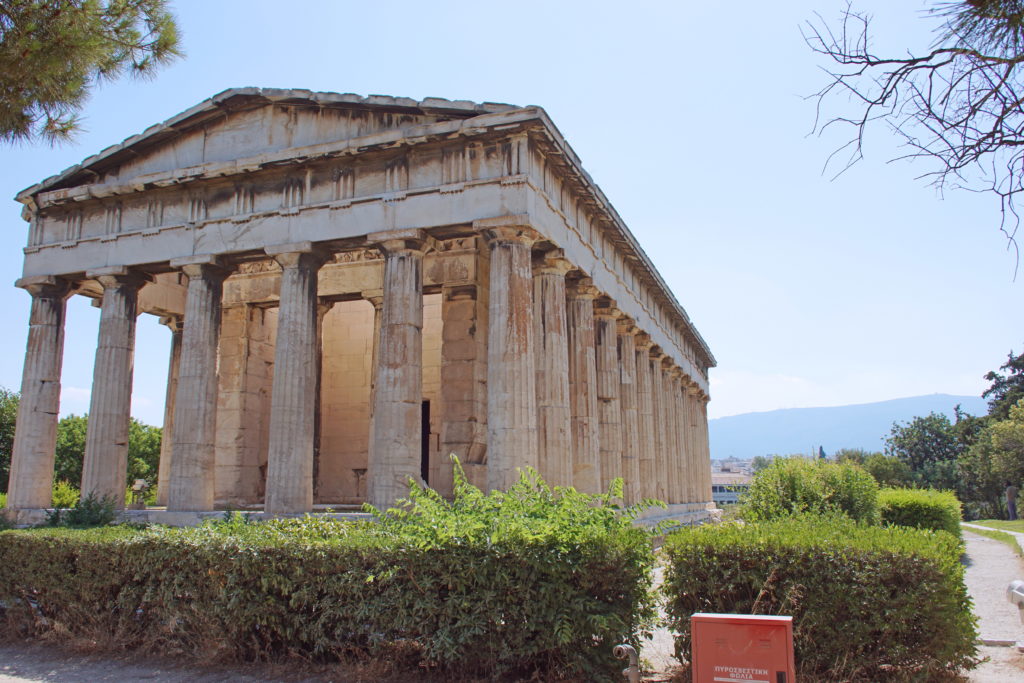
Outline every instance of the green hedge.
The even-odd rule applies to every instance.
[[[685,529],[671,535],[664,546],[668,564],[664,587],[670,624],[676,634],[677,657],[690,652],[690,616],[695,612],[793,615],[797,665],[802,676],[817,680],[929,680],[931,676],[975,666],[977,629],[964,583],[959,543],[949,534],[890,527],[859,525],[842,516],[803,515],[764,523]]]
[[[877,523],[879,519],[877,503],[878,485],[872,476],[862,468],[850,462],[834,463],[816,459],[791,457],[774,459],[772,464],[757,474],[742,501],[743,505],[740,516],[749,521],[762,521],[804,512],[841,512],[858,521]]]
[[[953,492],[928,489],[887,488],[879,492],[879,504],[881,519],[884,524],[946,531],[960,538],[961,504]]]
[[[455,503],[445,502],[429,491],[413,490],[411,506],[383,516],[379,524],[308,518],[248,525],[243,518],[189,529],[43,529],[0,533],[0,601],[8,606],[7,628],[22,633],[49,629],[76,635],[107,634],[126,647],[244,660],[274,659],[292,655],[317,659],[400,659],[410,666],[430,666],[454,675],[565,676],[595,680],[616,680],[622,664],[611,657],[612,646],[622,641],[638,644],[639,632],[653,615],[649,590],[653,560],[649,537],[605,497],[585,496],[572,491],[553,493],[533,477],[507,492],[484,495],[461,480]]]

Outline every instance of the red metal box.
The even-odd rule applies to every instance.
[[[697,613],[691,616],[691,656],[693,683],[795,683],[792,617]]]

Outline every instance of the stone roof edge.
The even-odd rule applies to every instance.
[[[685,310],[653,264],[613,205],[583,166],[580,159],[543,108],[534,104],[527,107],[538,109],[539,117],[552,135],[552,141],[556,143],[565,157],[574,167],[579,176],[586,184],[589,190],[597,198],[617,229],[655,280],[666,293],[676,312],[682,319],[686,327],[707,357],[710,367],[717,367],[717,362],[709,347],[692,322]]]
[[[422,113],[440,113],[467,117],[520,109],[515,105],[488,102],[477,103],[466,100],[448,100],[443,98],[429,97],[419,101],[410,98],[375,95],[362,96],[350,93],[316,92],[305,89],[291,89],[244,87],[227,89],[175,115],[163,122],[152,125],[143,131],[86,158],[81,162],[20,191],[14,199],[25,204],[31,196],[47,190],[96,164],[166,132],[187,129],[205,119],[205,115],[228,107],[230,101],[236,98],[263,99],[270,105],[277,102],[308,103],[325,106],[336,105],[418,111]]]
[[[518,110],[536,110],[536,116],[549,132],[553,141],[592,194],[596,197],[620,234],[630,246],[649,273],[666,294],[675,311],[706,356],[710,367],[715,367],[717,363],[707,344],[695,327],[686,312],[614,207],[583,166],[579,158],[543,108],[535,105],[523,107],[498,103],[475,103],[463,100],[452,101],[441,98],[429,98],[419,101],[408,98],[377,95],[362,96],[349,93],[314,92],[309,90],[246,87],[228,89],[209,98],[142,132],[85,159],[80,163],[23,190],[16,195],[16,200],[30,204],[32,196],[45,191],[98,163],[166,132],[178,129],[185,130],[205,119],[204,115],[216,112],[225,107],[229,101],[237,97],[262,98],[268,103],[304,101],[321,105],[349,105],[459,114],[467,118],[483,115]]]

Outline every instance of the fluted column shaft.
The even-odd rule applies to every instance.
[[[537,419],[539,472],[550,486],[572,486],[573,470],[570,436],[571,430],[571,412],[569,400],[569,351],[567,331],[566,295],[565,276],[571,265],[558,253],[547,253],[535,269],[533,283],[534,319],[536,352]]]
[[[682,397],[681,371],[677,368],[673,368],[671,375],[672,400],[677,418],[676,425],[676,440],[677,444],[676,467],[679,474],[677,495],[681,503],[691,503],[690,490],[692,484],[691,473],[688,461],[692,451],[688,444],[688,438],[692,435],[692,430]]]
[[[212,510],[214,505],[215,440],[218,384],[217,359],[220,331],[223,282],[228,274],[212,256],[204,259],[171,262],[172,266],[181,268],[188,280],[176,395],[183,398],[174,402],[172,453],[169,484],[167,488],[167,505],[169,510],[190,511]]]
[[[622,417],[620,402],[621,376],[618,359],[617,320],[620,314],[617,309],[599,302],[595,309],[595,342],[596,346],[598,405],[600,424],[600,434],[601,480],[603,489],[607,489],[613,479],[623,477]]]
[[[469,482],[481,488],[486,488],[487,410],[486,359],[487,355],[487,294],[482,284],[450,284],[443,288],[441,310],[442,322],[441,375],[442,458],[439,467],[439,483],[431,482],[432,487],[444,496],[453,496],[454,475],[452,464],[447,456],[452,453],[458,457]]]
[[[167,325],[171,333],[171,340],[165,399],[165,405],[157,483],[157,505],[166,507],[168,500],[168,494],[169,482],[173,457],[173,425],[181,354],[183,321],[180,316],[169,316],[160,320]]]
[[[130,419],[136,319],[139,289],[144,279],[126,269],[106,269],[100,273],[86,273],[99,281],[103,288],[99,333],[90,403],[82,477],[82,496],[113,500],[116,508],[124,508],[127,471],[128,438]]]
[[[539,235],[526,226],[504,226],[484,230],[490,249],[488,364],[488,489],[506,489],[518,480],[517,467],[538,467],[535,360],[532,293],[531,246]]]
[[[265,509],[270,515],[312,511],[316,416],[319,357],[318,271],[327,256],[309,243],[266,249],[281,266],[280,303],[275,351],[274,374],[272,382]]]
[[[600,452],[594,314],[594,301],[598,293],[588,277],[574,280],[567,290],[567,302],[569,369],[573,487],[584,493],[600,493],[601,487]]]
[[[384,255],[383,303],[381,313],[380,334],[374,387],[373,428],[373,457],[368,464],[368,496],[372,504],[381,507],[393,505],[397,499],[407,497],[409,478],[422,483],[421,475],[422,429],[422,397],[423,262],[425,239],[420,231],[371,235]]]
[[[17,284],[29,291],[32,296],[28,335],[8,486],[7,508],[45,508],[51,506],[56,436],[59,408],[66,302],[71,290],[68,282],[54,277],[20,279]]]
[[[652,349],[649,363],[652,391],[653,436],[655,445],[654,452],[655,458],[654,467],[656,474],[656,494],[659,499],[665,502],[669,502],[668,467],[667,463],[668,451],[668,444],[666,434],[666,410],[662,374],[662,360],[665,356],[660,350]]]
[[[641,443],[639,439],[639,426],[635,336],[638,330],[629,319],[620,319],[618,327],[618,352],[620,371],[620,387],[621,429],[623,453],[624,499],[629,505],[638,502],[641,497],[641,481],[640,465]]]
[[[673,389],[670,362],[666,358],[663,362],[662,375],[662,395],[664,404],[665,432],[665,439],[666,447],[665,456],[667,475],[667,488],[668,498],[667,502],[675,504],[680,502],[679,488],[680,484],[680,474],[678,464],[679,445],[678,440],[678,422],[680,418],[677,412],[677,407],[673,399]]]
[[[642,499],[657,497],[657,477],[655,451],[653,403],[651,394],[650,353],[651,342],[648,335],[641,333],[636,337],[634,364],[635,368],[637,401],[637,441],[639,449],[638,461],[639,477],[638,495]]]
[[[711,481],[710,446],[707,413],[707,407],[708,397],[702,395],[697,399],[698,427],[698,446],[697,450],[702,473],[700,495],[699,502],[712,502]]]

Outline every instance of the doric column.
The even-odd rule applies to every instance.
[[[653,343],[647,333],[639,333],[635,340],[635,356],[634,360],[636,379],[638,424],[636,440],[639,446],[639,495],[641,499],[657,497],[656,442],[654,435],[654,419],[651,389],[650,349]]]
[[[7,508],[46,508],[51,506],[56,436],[59,408],[66,301],[71,292],[71,284],[63,279],[43,276],[20,279],[16,284],[32,295],[28,337],[12,455],[7,502]]]
[[[569,350],[567,333],[566,290],[565,274],[572,268],[560,249],[542,254],[534,267],[533,292],[536,355],[537,416],[539,472],[550,486],[572,486],[573,470],[571,440],[571,413],[569,401]]]
[[[682,370],[674,366],[671,371],[671,377],[672,401],[675,407],[676,421],[676,441],[677,445],[676,460],[676,468],[678,472],[677,494],[681,503],[691,503],[692,472],[688,463],[693,450],[689,445],[689,438],[692,434],[692,429],[683,399]]]
[[[171,333],[171,340],[164,415],[158,472],[157,487],[157,506],[167,506],[170,473],[173,456],[173,425],[181,354],[182,340],[183,318],[175,315],[161,318],[160,322],[168,327]]]
[[[119,510],[125,506],[128,440],[131,404],[136,320],[139,289],[147,277],[121,266],[87,272],[87,277],[95,279],[104,287],[87,431],[82,480],[82,495],[112,499]]]
[[[666,503],[669,499],[667,456],[668,452],[668,444],[666,440],[666,412],[663,388],[662,369],[662,360],[667,356],[655,345],[650,352],[649,364],[652,390],[652,405],[654,449],[655,460],[654,467],[656,474],[656,497]]]
[[[318,287],[317,274],[328,255],[309,242],[265,248],[266,253],[274,258],[282,268],[269,432],[265,511],[271,514],[299,513],[312,510],[315,442],[315,422],[319,340]]]
[[[612,480],[623,476],[622,458],[623,454],[621,428],[620,386],[621,382],[617,342],[617,320],[621,314],[614,306],[614,302],[607,299],[599,299],[595,305],[595,341],[597,368],[597,391],[599,418],[599,432],[601,467],[601,486],[606,490]]]
[[[540,236],[526,225],[500,225],[491,227],[485,223],[482,232],[489,246],[490,258],[489,288],[488,381],[488,489],[507,489],[518,480],[517,468],[538,467],[535,360],[532,293],[531,246]]]
[[[314,402],[314,448],[312,481],[313,485],[313,498],[314,502],[320,501],[320,486],[322,427],[321,421],[323,412],[322,403],[323,371],[323,322],[325,317],[335,305],[335,301],[318,299],[315,342],[316,348],[316,360]]]
[[[618,323],[618,354],[620,370],[620,388],[621,428],[623,455],[624,496],[625,502],[632,504],[639,501],[641,484],[640,465],[641,444],[639,438],[639,422],[636,367],[635,336],[638,330],[631,319],[621,317]]]
[[[698,502],[707,503],[712,501],[711,482],[710,450],[707,412],[707,404],[711,398],[701,392],[696,402],[698,429],[696,430],[698,441],[697,451],[699,460],[699,466],[702,473]]]
[[[183,400],[175,400],[173,424],[172,453],[169,484],[167,488],[167,505],[169,510],[192,511],[212,510],[214,505],[215,441],[218,385],[217,360],[220,331],[223,282],[228,273],[213,255],[171,260],[171,266],[181,268],[188,280],[178,375],[177,393]]]
[[[666,478],[667,502],[673,504],[681,502],[679,492],[680,478],[678,454],[679,450],[678,435],[678,421],[680,417],[677,412],[677,407],[673,399],[673,386],[671,373],[672,365],[671,359],[667,357],[662,360],[662,397],[664,408],[664,417]]]
[[[569,373],[573,485],[579,491],[592,494],[601,492],[600,450],[594,317],[594,301],[599,293],[589,278],[584,277],[570,281],[567,290],[567,329],[569,360]]]
[[[446,497],[452,494],[452,465],[447,455],[454,453],[459,459],[469,481],[480,488],[486,488],[487,420],[487,296],[480,284],[464,284],[443,286],[441,309],[442,320],[441,379],[442,453],[439,485],[433,487]]]
[[[422,440],[422,393],[423,261],[426,239],[425,234],[417,229],[372,234],[368,237],[384,254],[383,300],[373,397],[372,459],[368,463],[368,501],[379,508],[393,505],[397,499],[408,496],[408,482],[410,478],[422,483],[420,472]]]

